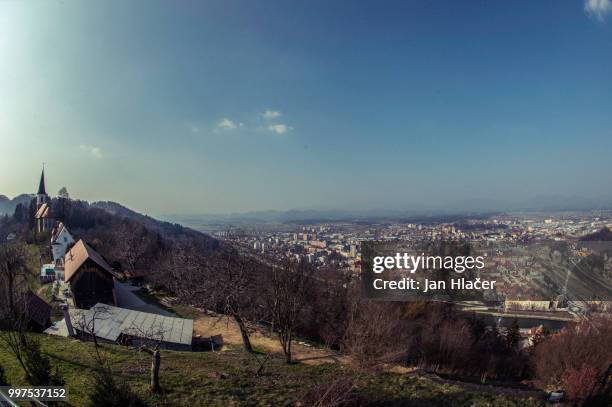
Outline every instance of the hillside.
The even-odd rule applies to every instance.
[[[302,364],[286,365],[281,357],[272,356],[261,375],[256,375],[259,364],[255,358],[240,350],[231,349],[220,352],[190,353],[164,351],[162,357],[161,380],[162,394],[153,397],[147,390],[148,371],[150,360],[147,355],[124,347],[109,345],[104,347],[112,364],[116,377],[128,384],[130,388],[146,400],[150,406],[249,406],[256,405],[269,406],[296,405],[316,386],[324,386],[339,378],[347,377],[349,372],[343,366],[328,364],[315,366]],[[428,378],[404,374],[387,373],[374,376],[363,374],[354,374],[353,400],[359,405],[414,406],[537,406],[544,405],[540,401],[471,391],[456,385],[438,382]],[[81,406],[86,404],[94,370],[93,355],[93,344],[52,337],[40,336],[43,351],[50,356],[53,365],[59,368],[70,390],[70,405]],[[20,368],[5,350],[0,349],[0,364],[5,367],[10,384],[24,384]]]
[[[92,208],[102,209],[109,214],[138,222],[149,230],[158,233],[163,236],[168,237],[188,237],[205,240],[211,245],[217,241],[208,235],[182,226],[178,224],[162,221],[149,216],[141,214],[126,207],[118,203],[110,201],[100,201],[91,203]]]
[[[599,231],[582,237],[579,241],[587,242],[591,241],[600,242],[606,241],[607,242],[612,241],[612,232],[609,228],[604,228]]]
[[[4,195],[0,195],[0,215],[12,215],[14,212],[17,205],[21,203],[24,204],[29,204],[29,203],[33,196],[28,194],[21,194],[11,199]]]
[[[172,255],[177,246],[184,246],[187,250],[203,253],[210,253],[218,251],[222,246],[219,241],[208,235],[179,225],[157,220],[148,216],[139,214],[119,204],[111,202],[100,202],[92,204],[85,201],[60,199],[51,200],[51,208],[55,219],[63,221],[71,232],[78,238],[84,239],[90,244],[118,269],[132,269],[151,270],[155,269],[161,259]]]

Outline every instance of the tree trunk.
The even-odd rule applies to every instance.
[[[236,314],[232,314],[240,330],[244,347],[247,352],[252,353],[253,351],[252,345],[251,345],[249,336],[248,331],[244,322],[240,316]]]
[[[286,353],[286,362],[287,364],[291,364],[292,362],[292,357],[291,352],[289,349]]]
[[[156,349],[152,354],[151,377],[150,390],[155,393],[159,391],[160,388],[159,383],[159,372],[161,361],[161,356],[160,351]]]
[[[289,331],[285,339],[285,349],[286,363],[291,364],[292,362],[292,335],[291,331]]]
[[[9,272],[8,283],[8,289],[9,307],[9,311],[11,316],[15,316],[17,314],[13,311],[15,311],[14,300],[14,281],[12,277]]]

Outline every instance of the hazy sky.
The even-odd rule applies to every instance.
[[[610,0],[484,1],[227,1],[48,1],[0,1],[0,192],[10,196],[36,190],[42,162],[46,163],[50,193],[65,185],[73,196],[88,200],[115,200],[146,213],[205,213],[294,208],[398,208],[484,198],[514,200],[549,194],[612,196],[612,5]]]

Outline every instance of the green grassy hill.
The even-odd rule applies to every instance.
[[[161,381],[163,392],[159,395],[150,395],[147,389],[150,360],[148,355],[124,347],[109,345],[103,347],[113,366],[113,370],[119,382],[125,382],[152,406],[195,406],[264,405],[273,406],[296,405],[307,391],[318,384],[329,383],[334,379],[349,374],[347,367],[335,363],[315,366],[302,364],[286,365],[280,356],[271,358],[262,374],[256,375],[258,364],[254,357],[238,349],[231,349],[219,352],[195,353],[164,351],[162,358]],[[361,405],[446,406],[533,406],[543,405],[540,401],[529,399],[510,399],[505,396],[469,391],[459,386],[434,382],[427,378],[389,373],[373,375],[356,375],[356,396]],[[70,406],[81,406],[87,403],[95,364],[93,360],[93,344],[72,340],[41,335],[40,340],[44,352],[49,355],[53,364],[59,368],[67,383],[70,393]],[[24,384],[22,372],[14,359],[5,349],[0,349],[0,364],[5,368],[9,380],[13,385]]]

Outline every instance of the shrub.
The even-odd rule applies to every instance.
[[[569,399],[576,401],[584,401],[590,398],[598,384],[598,372],[595,368],[585,365],[584,365],[579,369],[569,368],[565,373],[563,377],[563,386]]]
[[[146,403],[133,393],[126,384],[117,384],[114,379],[111,371],[107,368],[104,368],[95,375],[95,382],[93,387],[93,391],[89,397],[90,401],[89,406],[94,407],[102,406],[109,407],[146,407]]]
[[[0,386],[7,386],[8,384],[8,382],[5,376],[5,373],[3,368],[0,364]]]
[[[301,401],[300,405],[312,407],[332,407],[347,406],[357,404],[358,401],[355,392],[355,385],[353,377],[341,377],[330,382],[325,382],[313,388],[306,392]]]
[[[605,318],[595,318],[591,320],[567,326],[559,332],[550,336],[535,348],[533,358],[536,380],[541,387],[564,387],[569,397],[578,401],[585,400],[590,396],[596,396],[605,391],[605,387],[594,384],[600,378],[604,384],[612,363],[612,347],[606,345],[612,342],[612,320]]]
[[[25,345],[23,349],[24,359],[24,363],[30,378],[31,384],[35,386],[60,386],[64,385],[64,380],[57,369],[53,370],[49,358],[42,353],[39,341],[31,337],[27,337]]]

